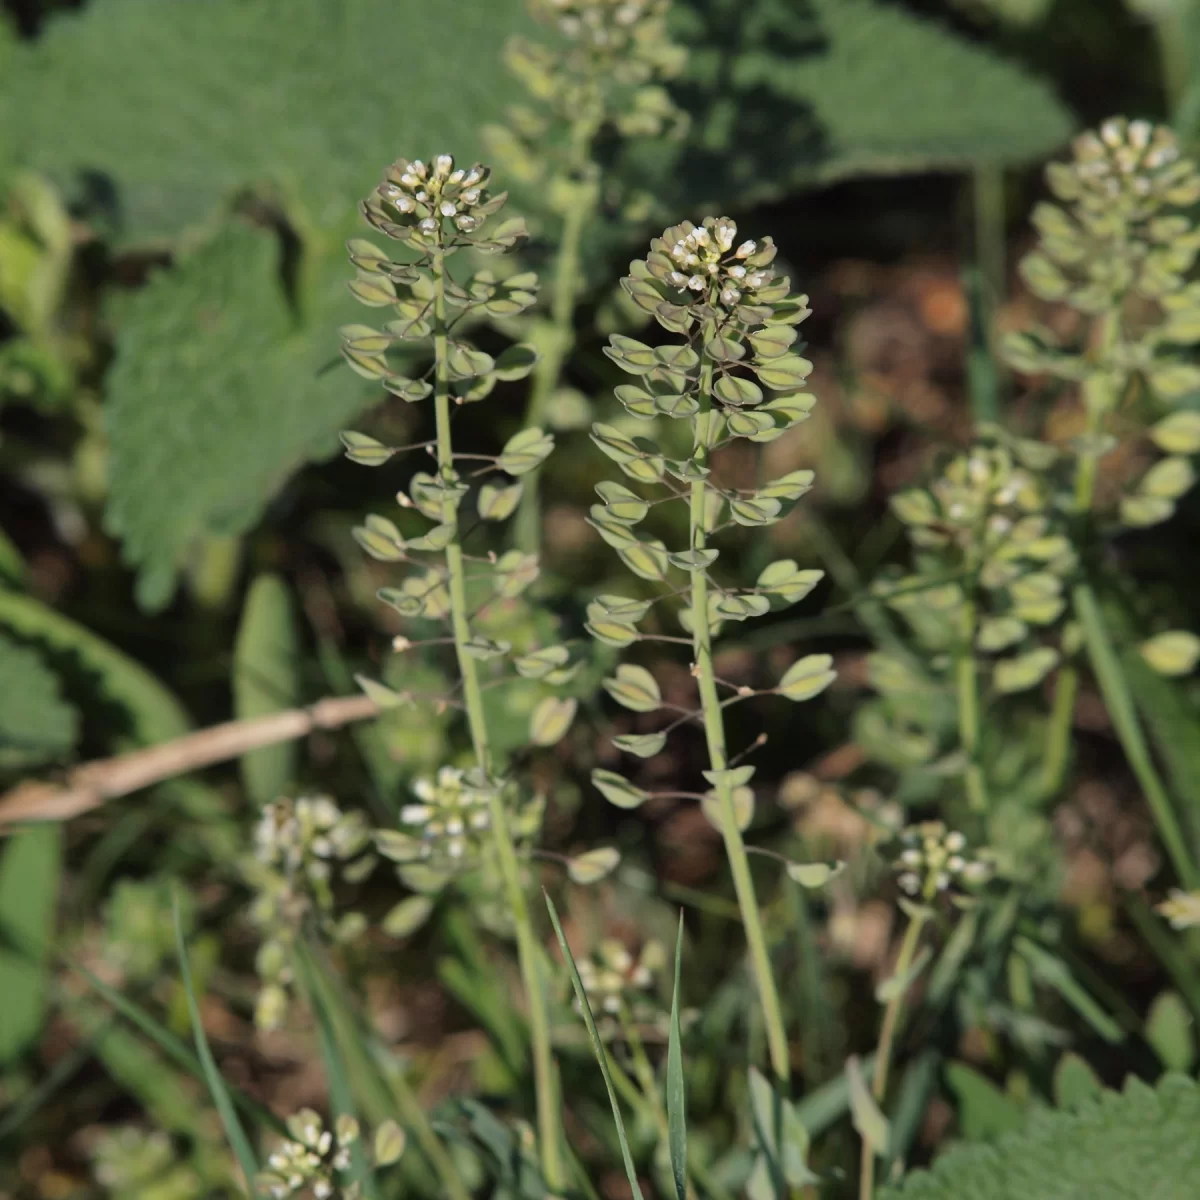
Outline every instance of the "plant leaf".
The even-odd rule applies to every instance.
[[[669,1153],[677,1200],[688,1200],[687,1181],[687,1143],[686,1090],[682,1056],[679,1009],[683,927],[683,915],[681,911],[678,924],[674,963],[674,979],[669,1023],[665,1103],[667,1112]]]
[[[301,702],[300,647],[290,592],[281,576],[265,573],[254,580],[247,595],[235,642],[233,672],[234,714],[239,719],[251,718],[298,706]],[[243,754],[240,764],[243,784],[252,801],[260,807],[275,800],[293,782],[299,746],[290,740]]]
[[[252,1185],[258,1171],[256,1157],[237,1116],[229,1090],[221,1076],[208,1044],[203,1027],[197,998],[194,990],[183,931],[179,904],[177,896],[173,905],[176,947],[197,1053],[211,1097],[218,1111],[230,1145],[238,1160],[248,1185]]]
[[[606,1050],[597,1030],[594,1018],[579,973],[563,931],[556,908],[549,896],[544,896],[560,948],[568,967],[574,992],[582,1013],[592,1046],[593,1052],[601,1069],[616,1127],[626,1174],[634,1200],[644,1200],[633,1162],[618,1101],[609,1068]]]

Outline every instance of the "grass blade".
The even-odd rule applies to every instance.
[[[193,1030],[197,1055],[210,1093],[217,1108],[229,1142],[242,1168],[248,1191],[252,1192],[258,1171],[256,1156],[238,1119],[229,1090],[220,1074],[204,1033],[188,960],[177,896],[173,908],[177,952]]]
[[[563,932],[557,911],[549,895],[544,893],[547,907],[559,944],[570,973],[573,988],[580,1005],[595,1056],[599,1064],[609,1098],[620,1145],[625,1171],[635,1200],[644,1200],[633,1162],[624,1125],[609,1066],[606,1051],[598,1033],[594,1019],[578,970]]]
[[[317,969],[303,946],[298,946],[296,955],[298,971],[306,992],[310,1008],[316,1020],[319,1046],[329,1088],[331,1106],[335,1117],[346,1115],[358,1118],[352,1085],[338,1043],[335,1022],[313,977]],[[379,1200],[378,1184],[368,1162],[364,1147],[364,1141],[361,1136],[354,1144],[351,1152],[352,1180],[360,1182],[368,1200]]]
[[[675,953],[674,981],[669,1030],[666,1072],[666,1100],[669,1153],[677,1200],[687,1200],[687,1156],[686,1097],[682,1058],[679,1011],[683,924],[682,911],[679,920]]]
[[[128,998],[82,966],[70,962],[72,969],[82,976],[104,1001],[175,1062],[197,1080],[204,1082],[204,1073],[200,1062],[182,1040]],[[286,1125],[268,1109],[239,1090],[234,1090],[233,1096],[236,1103],[246,1116],[287,1136]]]
[[[1155,767],[1140,724],[1135,703],[1119,659],[1113,646],[1095,593],[1087,583],[1080,583],[1073,589],[1073,605],[1083,631],[1088,654],[1111,719],[1129,763],[1150,807],[1162,841],[1184,887],[1196,887],[1200,879],[1171,801]]]

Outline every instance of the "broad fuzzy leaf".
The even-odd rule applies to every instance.
[[[279,247],[274,234],[234,221],[172,271],[161,273],[123,305],[116,358],[108,378],[107,422],[112,451],[111,490],[105,522],[122,539],[126,559],[139,568],[138,600],[146,607],[159,608],[170,599],[176,574],[189,550],[205,535],[246,533],[286,476],[310,458],[331,456],[337,449],[336,433],[376,396],[372,389],[341,370],[319,373],[334,348],[298,337],[281,283]]]
[[[1068,138],[1075,122],[1046,85],[997,55],[954,34],[949,28],[879,0],[753,0],[692,0],[696,13],[683,36],[692,44],[687,80],[692,86],[693,132],[678,172],[681,190],[689,191],[716,171],[729,189],[762,197],[857,175],[890,174],[1030,161],[1052,152]],[[642,151],[648,163],[659,149]]]
[[[21,645],[0,634],[0,717],[0,769],[16,769],[29,767],[63,755],[73,748],[77,737],[78,715],[62,698],[58,679],[33,649]]]
[[[1200,1146],[1194,1134],[1200,1123],[1200,1085],[1178,1075],[1165,1078],[1156,1089],[1131,1079],[1121,1093],[1109,1091],[1073,1112],[1036,1113],[1024,1129],[1004,1136],[996,1146],[963,1145],[940,1157],[932,1170],[913,1172],[900,1187],[885,1189],[879,1200],[1064,1200],[1069,1196],[1096,1200],[1120,1200],[1133,1196],[1151,1196],[1158,1200],[1192,1200],[1200,1173]]]
[[[337,223],[401,149],[420,155],[448,150],[469,159],[477,154],[477,127],[521,93],[498,54],[506,36],[527,27],[522,0],[464,1],[432,6],[416,0],[257,0],[104,0],[75,15],[50,21],[43,36],[11,56],[0,85],[0,159],[21,161],[85,192],[110,192],[119,226],[136,240],[168,238],[205,219],[238,188],[266,183],[298,201],[320,224]],[[447,68],[446,31],[453,30],[454,59],[469,69]]]

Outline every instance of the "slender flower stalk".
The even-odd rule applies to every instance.
[[[503,253],[525,234],[519,218],[489,228],[488,219],[503,206],[505,196],[489,196],[487,167],[456,168],[451,156],[440,156],[431,165],[399,159],[363,210],[371,225],[417,252],[416,264],[390,263],[371,243],[351,242],[349,252],[360,273],[350,289],[368,305],[393,307],[399,316],[380,333],[362,325],[343,328],[343,351],[352,368],[411,403],[432,395],[436,438],[426,447],[436,460],[436,475],[416,474],[400,506],[417,509],[436,524],[425,535],[407,541],[391,521],[373,516],[354,535],[373,558],[415,567],[398,588],[381,590],[380,597],[405,618],[442,621],[450,635],[425,644],[453,644],[474,765],[465,772],[443,767],[436,783],[421,780],[413,789],[421,803],[405,806],[401,819],[422,829],[420,838],[403,831],[382,831],[377,838],[381,852],[402,864],[401,877],[415,889],[443,886],[459,871],[480,866],[479,855],[489,845],[515,936],[529,1019],[536,1094],[539,1151],[546,1183],[556,1193],[566,1187],[563,1138],[541,953],[525,894],[517,837],[528,838],[530,806],[509,811],[513,788],[494,749],[484,704],[484,689],[513,676],[496,677],[495,664],[508,658],[520,677],[562,684],[573,674],[565,647],[535,648],[522,654],[475,631],[474,622],[496,597],[514,598],[537,577],[537,559],[516,552],[487,560],[489,569],[469,574],[460,513],[469,488],[457,469],[461,460],[485,460],[483,471],[518,477],[512,484],[483,483],[476,498],[484,522],[509,516],[521,496],[520,478],[542,462],[554,444],[539,428],[523,429],[495,456],[456,451],[452,434],[453,408],[485,398],[495,381],[527,376],[537,362],[533,347],[515,345],[495,359],[461,341],[455,326],[467,313],[508,314],[531,306],[536,279],[526,272],[498,282],[491,272],[479,271],[464,285],[449,278],[447,258],[466,246],[484,253]],[[567,731],[576,703],[548,697],[535,709],[530,736],[535,745],[550,745]],[[424,341],[432,350],[432,364],[422,377],[400,376],[386,356],[392,344],[404,341]],[[361,434],[344,434],[350,458],[377,466],[398,452]],[[401,903],[390,917],[391,932],[407,932],[428,915],[433,903],[419,895]],[[362,680],[363,687],[385,708],[412,701],[374,681]],[[417,643],[401,635],[392,645],[404,654]],[[480,604],[480,579],[488,586],[488,597]]]
[[[727,218],[708,218],[700,228],[686,221],[653,240],[647,259],[634,262],[623,285],[633,301],[685,342],[652,348],[623,335],[612,335],[607,354],[638,383],[616,388],[616,395],[633,420],[681,419],[690,423],[691,450],[686,460],[670,460],[652,440],[603,423],[593,426],[593,440],[638,485],[667,491],[667,499],[688,506],[689,543],[673,553],[659,539],[633,532],[651,511],[651,502],[622,484],[603,482],[596,489],[603,503],[592,507],[590,521],[636,577],[667,585],[666,600],[688,636],[700,707],[681,716],[702,726],[710,764],[704,775],[713,790],[700,797],[703,810],[722,833],[745,932],[774,1075],[786,1083],[790,1070],[786,1029],[770,962],[769,947],[742,834],[753,812],[752,765],[735,765],[727,747],[721,686],[713,667],[713,639],[727,622],[740,622],[802,599],[822,577],[820,571],[802,570],[790,559],[769,564],[751,587],[728,587],[710,571],[721,554],[719,535],[724,529],[765,527],[779,520],[812,486],[812,473],[801,469],[755,489],[722,488],[713,479],[712,454],[735,441],[769,442],[806,417],[814,400],[802,390],[812,364],[793,352],[797,324],[807,316],[806,298],[790,294],[790,282],[774,272],[772,241],[736,243],[736,225]],[[651,638],[636,629],[652,602],[605,594],[588,606],[589,630],[601,641],[621,648]],[[644,667],[624,663],[604,686],[618,704],[646,714],[664,707],[656,680]],[[792,665],[772,693],[797,701],[817,696],[834,678],[829,655],[808,655]],[[650,796],[617,772],[595,771],[592,780],[613,804],[633,808]],[[617,747],[642,759],[659,752],[672,725],[660,732],[619,736]],[[732,699],[746,699],[756,694],[746,687]],[[766,400],[764,387],[778,395]]]

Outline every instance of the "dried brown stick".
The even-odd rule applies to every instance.
[[[329,697],[308,707],[284,711],[250,719],[230,721],[162,743],[117,756],[85,763],[71,770],[61,783],[34,781],[22,783],[0,797],[0,834],[17,822],[67,820],[116,798],[196,769],[235,758],[251,750],[306,736],[315,730],[332,729],[377,715],[380,707],[367,696]]]

